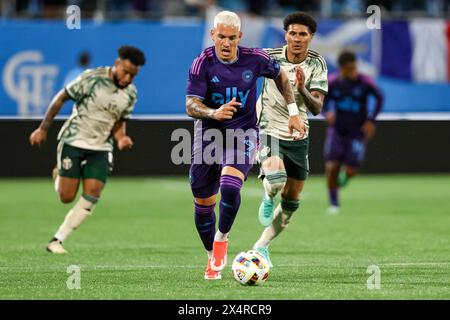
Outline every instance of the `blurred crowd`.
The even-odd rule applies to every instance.
[[[384,0],[380,1],[358,0],[0,0],[0,13],[3,18],[44,18],[49,19],[60,18],[68,5],[78,5],[82,10],[83,17],[90,18],[122,19],[145,18],[160,18],[166,16],[203,16],[208,8],[213,5],[230,10],[263,16],[282,16],[295,10],[307,11],[321,17],[365,16],[367,7],[373,4],[379,5],[388,17],[403,17],[414,16],[437,17],[449,17],[450,0]]]

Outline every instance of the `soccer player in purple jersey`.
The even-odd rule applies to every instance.
[[[224,11],[216,15],[210,35],[215,45],[206,49],[192,63],[187,84],[186,109],[189,116],[198,119],[195,124],[195,133],[189,178],[194,200],[196,227],[208,255],[208,262],[205,273],[205,279],[220,279],[227,258],[228,236],[240,205],[240,190],[253,164],[258,142],[258,136],[256,106],[256,81],[261,76],[275,79],[278,88],[287,102],[290,115],[288,125],[290,134],[299,139],[305,134],[305,127],[299,116],[292,89],[286,74],[281,70],[279,64],[264,51],[238,46],[242,35],[239,18],[234,12]],[[217,233],[214,209],[219,189],[221,194],[219,222]],[[213,149],[212,156],[216,161],[212,162],[202,158],[203,154]],[[206,138],[212,133],[219,133],[222,137]],[[232,146],[228,145],[230,133]]]
[[[383,95],[379,89],[369,77],[358,72],[356,55],[349,51],[344,51],[338,56],[339,74],[329,78],[329,90],[323,107],[328,127],[324,150],[326,174],[330,206],[327,211],[331,214],[338,214],[340,210],[338,194],[339,188],[345,186],[349,180],[357,174],[364,158],[367,143],[375,135],[375,120],[382,108]],[[369,110],[368,103],[369,96],[374,96],[376,101],[374,110]]]

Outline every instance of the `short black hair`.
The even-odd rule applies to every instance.
[[[81,52],[78,59],[79,65],[85,67],[89,66],[91,58],[89,53],[88,51],[84,51],[82,52]]]
[[[356,54],[353,52],[349,50],[345,50],[341,52],[338,57],[338,64],[339,66],[343,66],[349,63],[355,62],[357,59]]]
[[[317,24],[314,18],[310,15],[306,13],[302,12],[295,12],[291,14],[290,14],[284,18],[283,24],[284,26],[284,30],[287,31],[289,26],[290,25],[295,24],[299,24],[307,26],[312,34],[316,33],[317,28]]]
[[[133,64],[137,66],[141,66],[145,65],[146,59],[144,54],[141,50],[137,48],[132,46],[124,45],[125,46],[121,46],[118,50],[118,54],[121,60],[130,60]]]

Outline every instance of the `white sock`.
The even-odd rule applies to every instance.
[[[62,242],[76,229],[80,226],[87,217],[91,215],[93,210],[95,206],[96,199],[91,197],[87,197],[92,201],[87,200],[83,194],[77,202],[74,207],[70,210],[66,216],[64,221],[59,228],[54,237]]]
[[[54,188],[56,193],[58,193],[59,188],[59,184],[60,176],[58,175],[55,179],[54,184]]]
[[[228,233],[223,233],[218,230],[216,231],[218,232],[216,232],[214,240],[219,242],[223,242],[228,240],[229,231]]]
[[[265,191],[265,195],[266,199],[272,199],[277,195],[278,191],[276,190],[272,190],[272,187],[268,181],[267,178],[264,178],[263,181],[263,186]]]
[[[268,247],[271,241],[276,237],[287,227],[293,212],[283,211],[280,203],[274,211],[274,218],[272,223],[269,227],[265,228],[259,240],[255,243],[254,248],[263,247]]]
[[[212,249],[211,251],[207,251],[208,259],[211,259],[212,257]]]

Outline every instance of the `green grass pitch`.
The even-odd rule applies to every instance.
[[[313,176],[308,180],[302,196],[301,207],[284,233],[274,241],[271,250],[274,265],[267,282],[261,287],[243,287],[232,278],[230,263],[226,268],[221,281],[203,281],[206,256],[194,226],[192,200],[187,178],[111,178],[93,215],[64,244],[70,254],[63,256],[51,255],[44,250],[46,243],[56,230],[70,207],[57,202],[51,179],[0,179],[0,299],[450,299],[450,175],[358,176],[348,187],[341,192],[343,209],[339,216],[326,216],[326,191],[323,177]],[[261,184],[252,176],[244,185],[241,208],[231,233],[229,248],[229,261],[240,251],[250,249],[262,230],[257,220],[257,210],[261,196]],[[377,265],[381,272],[381,289],[372,291],[367,288],[367,267]],[[70,275],[66,268],[71,265],[79,266],[81,271],[81,290],[69,290],[65,284]]]

